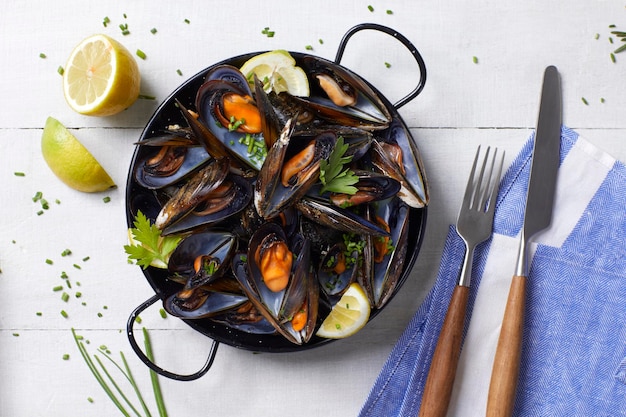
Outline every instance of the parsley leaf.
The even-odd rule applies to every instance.
[[[132,239],[130,244],[124,246],[125,251],[128,255],[129,261],[134,261],[144,269],[150,266],[154,266],[162,268],[167,268],[167,263],[171,254],[178,245],[182,238],[178,236],[161,236],[161,231],[154,225],[150,221],[140,210],[138,212],[133,223],[134,227],[130,229]]]
[[[320,173],[319,177],[323,186],[320,193],[327,191],[343,194],[347,194],[351,195],[355,194],[358,190],[354,185],[358,182],[358,178],[350,168],[344,168],[345,165],[350,163],[352,159],[351,155],[346,157],[344,155],[350,145],[344,143],[343,137],[339,136],[335,146],[328,159],[329,160],[322,160],[320,164]]]

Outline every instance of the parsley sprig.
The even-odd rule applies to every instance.
[[[344,156],[349,146],[350,145],[344,143],[343,137],[339,136],[335,146],[328,159],[329,160],[322,160],[320,164],[320,173],[319,177],[323,186],[320,193],[328,191],[343,194],[347,194],[351,195],[355,194],[358,190],[354,185],[358,182],[358,178],[350,168],[344,166],[350,163],[352,159],[352,155],[348,156]]]
[[[161,236],[161,230],[151,223],[149,219],[139,210],[133,223],[134,227],[130,229],[131,234],[134,241],[124,247],[130,261],[134,261],[144,269],[151,265],[166,268],[169,257],[182,238],[179,236]]]

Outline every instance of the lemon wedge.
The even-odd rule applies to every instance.
[[[138,98],[141,78],[138,66],[132,54],[120,43],[106,35],[98,34],[84,39],[71,53],[66,65],[63,77],[63,87],[65,98],[72,109],[84,115],[105,116],[116,114],[128,108]]]
[[[333,307],[330,313],[323,322],[318,331],[317,336],[334,339],[344,338],[353,335],[366,325],[369,319],[371,309],[368,298],[363,289],[358,283],[352,283],[344,293],[340,299]]]
[[[91,153],[56,119],[48,116],[42,135],[41,146],[42,154],[46,162],[55,175],[68,186],[76,190],[84,192],[99,192],[116,186],[109,175]]]
[[[244,63],[240,69],[241,73],[249,80],[253,80],[253,73],[262,81],[264,82],[266,91],[273,91],[276,93],[287,92],[295,96],[310,96],[308,79],[303,69],[297,66],[294,58],[286,50],[274,50],[254,56]]]

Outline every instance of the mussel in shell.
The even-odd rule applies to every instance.
[[[311,267],[311,254],[310,241],[298,233],[289,239],[279,223],[269,222],[262,225],[250,239],[248,251],[244,262],[243,257],[235,259],[233,268],[236,276],[244,291],[252,303],[275,328],[277,332],[296,344],[306,343],[312,336],[316,325],[319,299],[319,288]]]
[[[172,279],[184,283],[184,288],[164,299],[164,307],[169,313],[178,317],[189,319],[197,319],[209,317],[237,307],[248,300],[230,274],[230,263],[237,249],[236,237],[228,232],[215,232],[196,233],[182,240],[171,256],[168,263],[168,272]]]

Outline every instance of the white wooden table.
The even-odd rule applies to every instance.
[[[3,96],[0,118],[0,179],[2,183],[0,245],[0,416],[110,416],[118,413],[89,373],[74,343],[70,329],[74,328],[89,341],[90,352],[105,344],[116,359],[122,350],[149,403],[153,404],[147,368],[133,355],[123,330],[130,311],[153,293],[137,266],[128,264],[122,245],[127,242],[124,193],[126,177],[135,142],[157,105],[184,80],[213,63],[243,53],[280,48],[303,53],[310,44],[313,53],[332,60],[343,33],[358,23],[373,22],[392,27],[410,39],[425,57],[429,77],[422,95],[399,110],[422,151],[432,193],[425,238],[417,263],[402,291],[372,323],[354,337],[308,351],[288,354],[257,354],[221,345],[210,373],[195,382],[178,382],[160,378],[170,416],[356,416],[390,350],[434,282],[448,225],[454,222],[473,155],[478,144],[495,145],[507,151],[507,166],[535,127],[543,68],[552,64],[561,70],[565,124],[620,159],[626,161],[626,51],[612,62],[609,55],[618,45],[608,43],[612,24],[626,31],[626,10],[622,1],[515,1],[441,2],[400,0],[383,2],[295,1],[186,2],[103,2],[29,0],[7,4],[0,15],[1,89]],[[111,35],[132,50],[142,49],[148,58],[138,60],[142,75],[142,94],[156,96],[156,100],[141,100],[121,114],[106,118],[91,118],[74,113],[64,101],[58,67],[63,66],[72,48],[87,36],[100,32]],[[44,163],[40,150],[41,131],[48,115],[61,120],[90,149],[119,185],[114,191],[90,195],[74,192],[58,181]],[[387,35],[365,32],[355,36],[341,62],[374,84],[393,102],[413,88],[416,66],[404,48]],[[173,317],[161,318],[156,305],[142,314],[143,325],[149,328],[158,362],[167,368],[188,374],[200,367],[211,342]],[[67,303],[52,289],[68,279],[73,284]],[[31,199],[39,191],[51,206],[40,215],[41,205]],[[127,24],[131,34],[123,36],[118,25]],[[270,38],[261,33],[266,26],[276,34]],[[111,19],[107,28],[102,25],[104,17]]]

